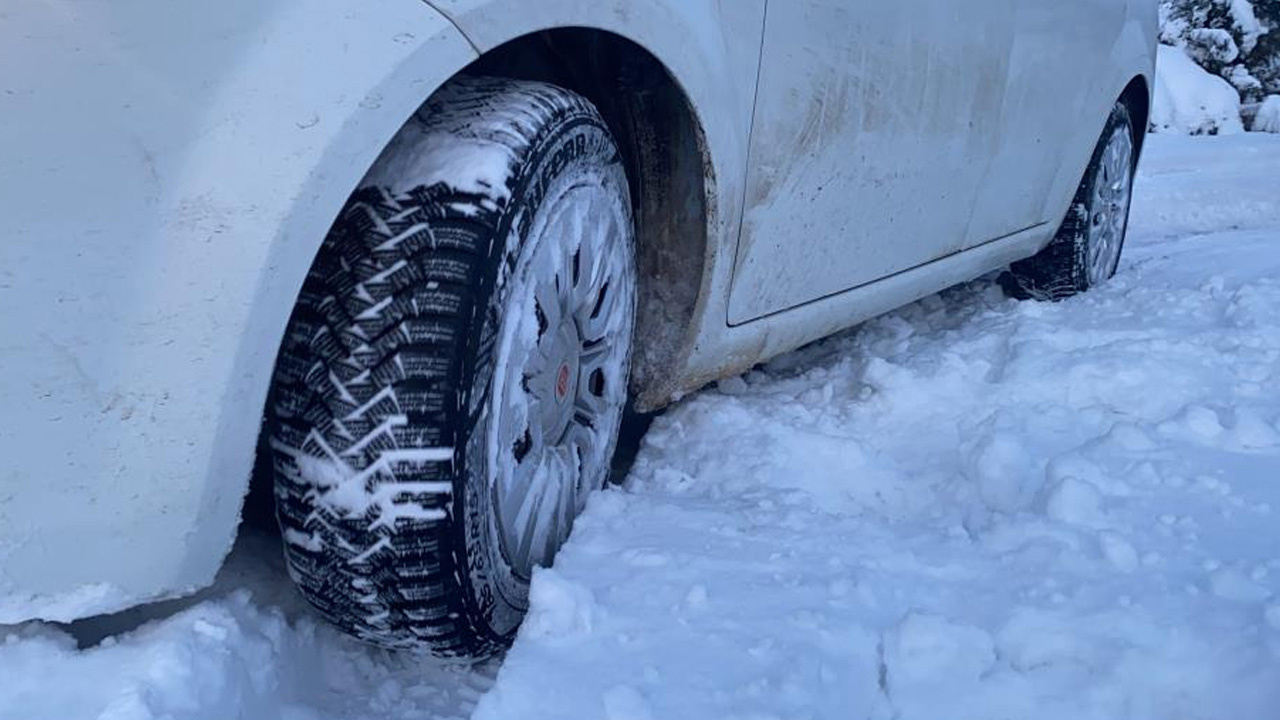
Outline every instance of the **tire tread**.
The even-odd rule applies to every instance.
[[[389,451],[462,446],[464,353],[484,300],[480,280],[492,258],[505,202],[453,190],[443,184],[395,194],[385,187],[365,187],[353,194],[333,226],[305,282],[280,351],[267,417],[275,481],[277,516],[284,535],[288,570],[304,596],[326,619],[360,639],[388,648],[427,648],[439,656],[482,657],[500,650],[510,639],[494,637],[463,599],[464,552],[458,547],[452,498],[459,488],[454,461],[379,463]],[[583,98],[554,86],[501,79],[461,77],[432,96],[416,116],[426,131],[499,143],[511,151],[508,188],[516,181],[519,163],[554,117],[595,111]],[[399,484],[437,481],[451,484],[451,493],[393,493],[396,505],[413,505],[416,517],[398,516],[391,525],[381,522],[373,505],[359,513],[343,512],[317,500],[315,488],[301,479],[299,455],[338,454],[356,472],[367,473],[366,494]]]
[[[1019,300],[1059,301],[1085,292],[1091,288],[1087,266],[1089,209],[1091,200],[1090,193],[1108,139],[1120,124],[1133,130],[1129,111],[1123,103],[1116,105],[1110,116],[1062,224],[1050,244],[1034,256],[1013,263],[1000,278],[1001,285],[1007,294]]]

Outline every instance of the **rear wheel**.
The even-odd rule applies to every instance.
[[[493,79],[459,79],[437,93],[395,139],[344,209],[306,281],[282,348],[268,414],[277,503],[290,571],[302,592],[328,619],[361,639],[392,648],[427,648],[442,656],[482,657],[509,644],[527,607],[528,585],[534,567],[549,565],[591,492],[606,480],[625,403],[637,286],[629,192],[618,151],[603,121],[587,100],[553,85]]]
[[[1018,299],[1060,300],[1085,291],[1111,278],[1117,270],[1127,231],[1133,180],[1137,157],[1132,122],[1126,105],[1118,104],[1113,110],[1063,224],[1052,242],[1037,255],[1013,264],[1001,279],[1006,291]]]

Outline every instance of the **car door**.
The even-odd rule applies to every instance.
[[[739,324],[883,278],[959,251],[991,157],[996,149],[1012,37],[1014,0],[899,0],[887,3],[864,0],[775,0],[768,5],[749,155],[743,219],[729,306],[729,323]]]
[[[1126,9],[1124,0],[1019,0],[1012,9],[1015,29],[1010,55],[1007,86],[1000,123],[999,143],[969,226],[967,248],[1054,220],[1047,215],[1062,208],[1047,208],[1046,203],[1064,159],[1069,139],[1076,135],[1081,122],[1095,122],[1097,99],[1090,94],[1110,57],[1110,50],[1122,28]]]

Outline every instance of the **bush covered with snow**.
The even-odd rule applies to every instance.
[[[1178,48],[1199,67],[1221,78],[1234,89],[1246,108],[1255,108],[1266,96],[1280,94],[1280,0],[1161,0],[1160,7],[1162,44]],[[1179,100],[1190,104],[1177,106],[1175,115],[1187,116],[1199,113],[1201,104],[1219,109],[1222,95],[1218,88],[1197,77],[1194,86],[1174,87],[1165,100]],[[1168,88],[1194,76],[1182,71],[1182,62],[1169,62],[1160,70],[1179,73],[1179,77],[1165,78],[1162,82]],[[1153,123],[1153,130],[1181,132],[1176,126],[1158,126]],[[1211,87],[1212,96],[1199,97],[1193,94],[1196,89],[1207,90]],[[1254,130],[1266,130],[1268,123],[1254,121]],[[1194,123],[1191,132],[1214,132],[1195,128]],[[1162,48],[1161,61],[1168,55]]]
[[[1261,105],[1253,121],[1252,130],[1261,132],[1280,133],[1280,95],[1270,95]]]
[[[1161,0],[1161,41],[1181,48],[1201,66],[1227,80],[1240,92],[1246,102],[1256,102],[1268,93],[1280,93],[1280,0]]]

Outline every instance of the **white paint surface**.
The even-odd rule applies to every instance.
[[[0,591],[0,623],[31,618],[72,619],[208,585],[231,545],[248,479],[268,381],[287,316],[315,251],[341,205],[386,142],[431,90],[472,57],[472,50],[444,18],[412,0],[269,2],[243,0],[197,5],[155,1],[7,4],[0,27],[0,198],[5,220],[0,235]]]
[[[1059,222],[1111,109],[1130,80],[1140,74],[1150,77],[1155,10],[1121,0],[989,0],[976,5],[955,0],[916,0],[864,6],[833,0],[803,0],[770,5],[751,141],[745,210],[727,316],[736,325],[822,299],[1038,225]],[[1073,177],[1065,195],[1061,176]]]
[[[971,211],[983,186],[986,168],[1001,139],[1000,128],[1014,26],[1011,0],[984,2],[979,11],[958,0],[913,0],[867,6],[835,0],[806,0],[769,5],[746,188],[746,203],[728,320],[736,325],[886,277],[962,250]],[[1076,150],[1059,144],[1060,153]]]

